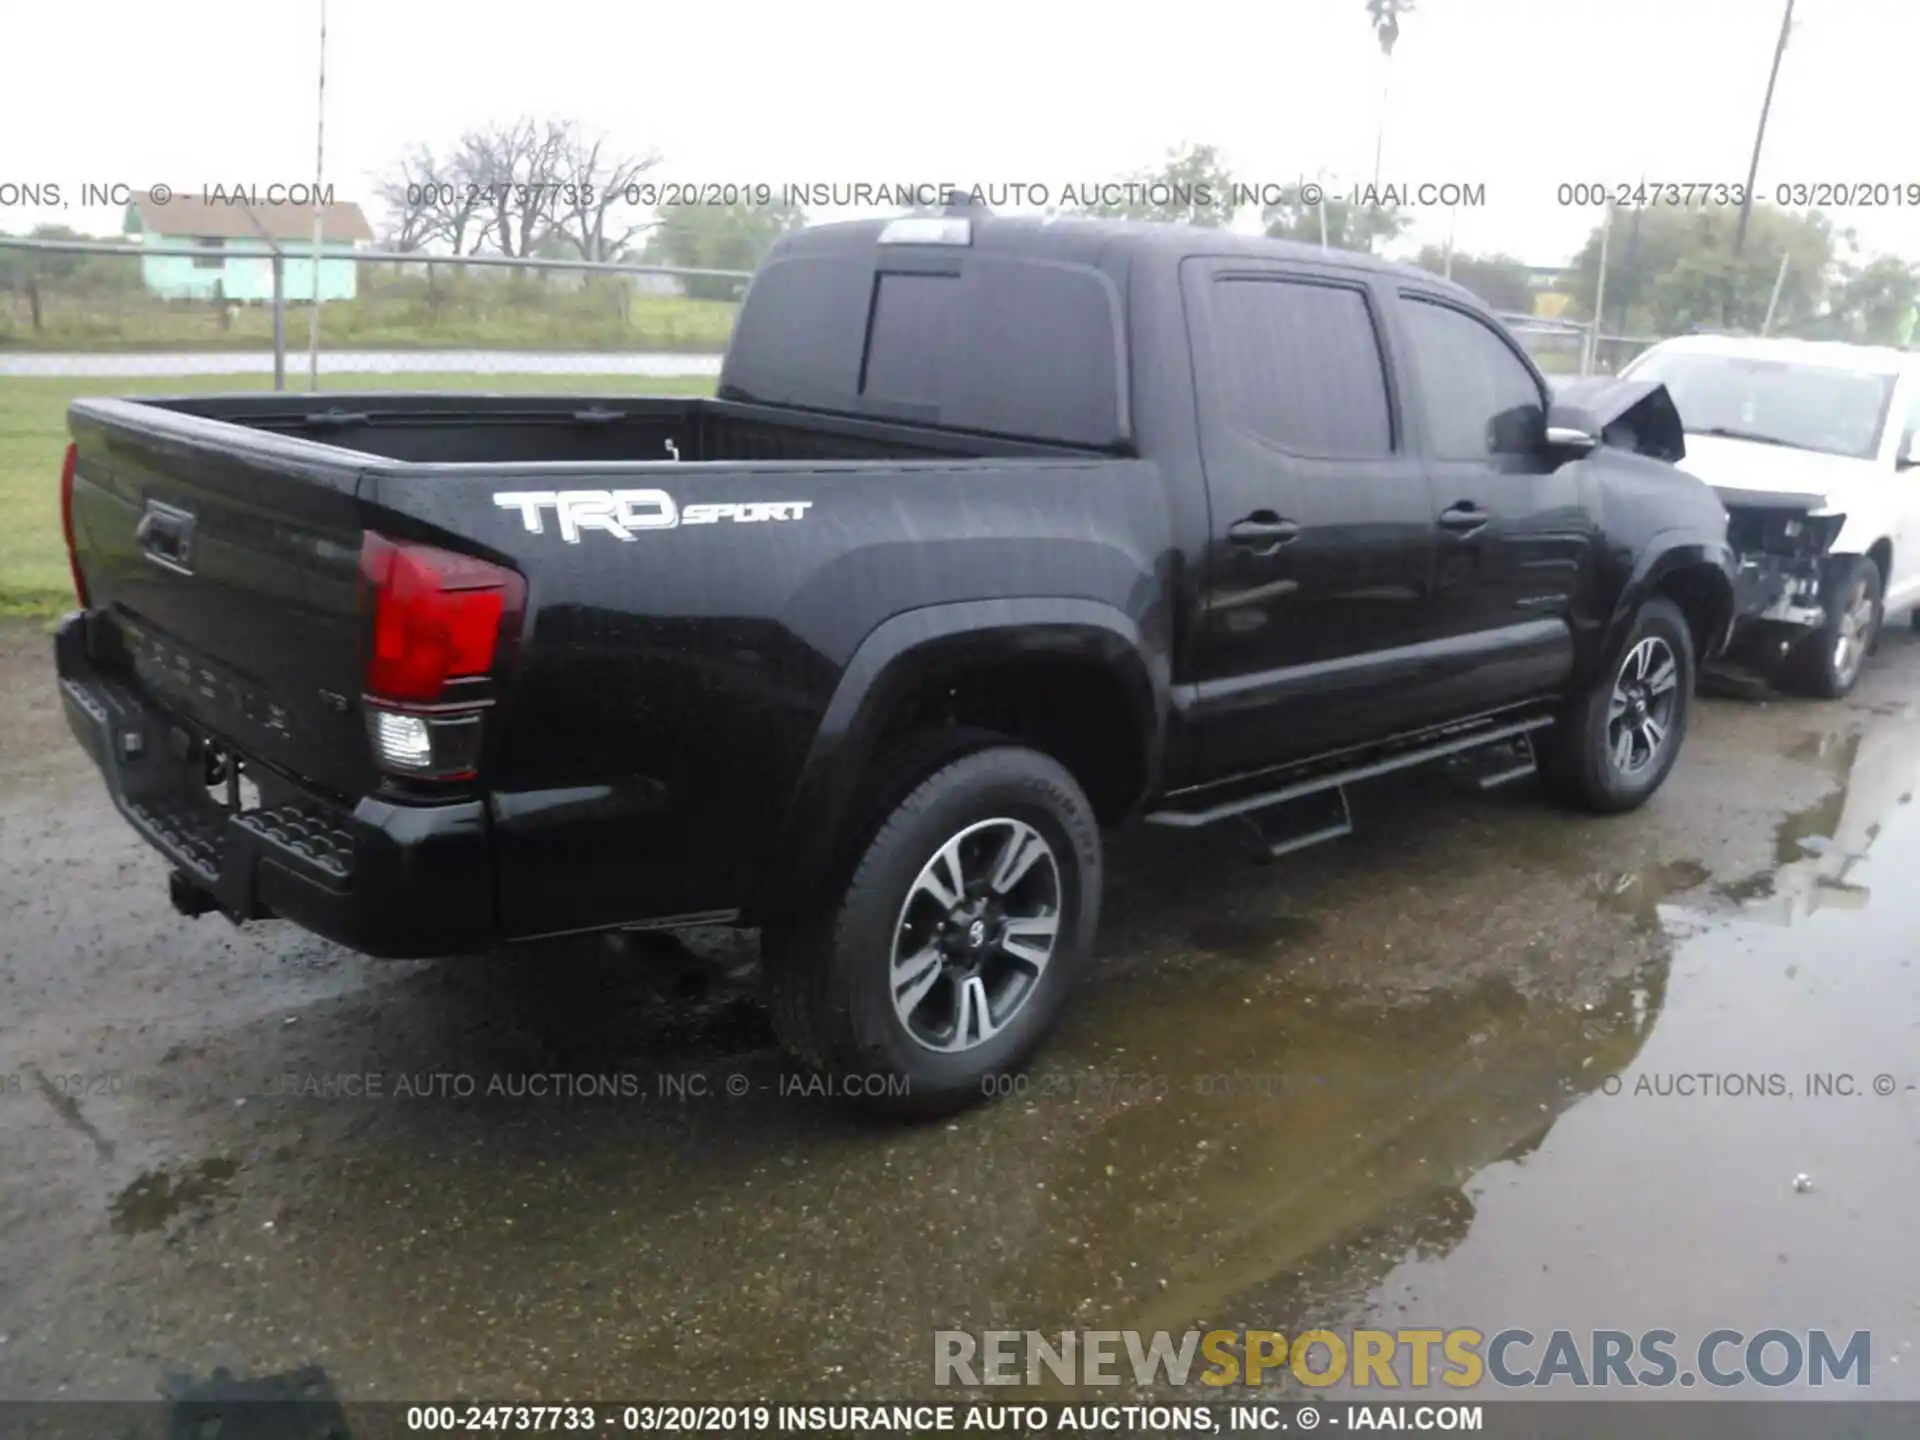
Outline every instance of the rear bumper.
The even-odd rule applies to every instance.
[[[254,810],[224,810],[207,794],[203,757],[197,747],[202,737],[134,684],[95,665],[87,638],[88,616],[77,611],[62,622],[54,640],[60,691],[69,727],[97,765],[120,814],[192,884],[234,920],[281,917],[365,954],[394,958],[444,955],[483,947],[494,939],[493,885],[485,805],[477,800],[441,805],[403,805],[368,796],[350,809],[276,778],[271,801]]]

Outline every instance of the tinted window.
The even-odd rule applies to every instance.
[[[952,338],[950,306],[960,287],[959,277],[917,274],[884,274],[879,277],[862,380],[863,395],[926,405],[939,400],[939,363],[945,351],[941,346],[928,343],[931,337]]]
[[[1350,287],[1291,280],[1234,278],[1218,282],[1216,314],[1224,352],[1226,400],[1232,424],[1298,455],[1329,458],[1377,457],[1392,453],[1392,432],[1383,359],[1365,293]]]
[[[1545,422],[1544,404],[1535,378],[1497,331],[1480,319],[1451,307],[1407,296],[1402,307],[1422,394],[1422,410],[1434,455],[1448,459],[1476,459],[1530,449]]]
[[[889,256],[873,257],[870,247],[856,255],[788,256],[769,263],[755,279],[735,328],[722,373],[723,396],[894,418],[968,431],[1107,448],[1131,442],[1120,297],[1102,275],[1089,267],[968,252],[957,256],[959,275],[885,269]]]

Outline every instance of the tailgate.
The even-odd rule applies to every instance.
[[[362,665],[356,594],[362,527],[355,492],[365,455],[179,412],[160,404],[80,399],[69,412],[77,456],[73,487],[74,544],[92,608],[106,610],[125,645],[127,663],[155,697],[237,750],[345,797],[367,793],[376,780],[359,705]]]

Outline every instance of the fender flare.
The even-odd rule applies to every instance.
[[[1127,695],[1148,794],[1158,782],[1169,706],[1170,677],[1164,647],[1153,659],[1136,622],[1115,606],[1087,599],[1042,597],[954,602],[904,611],[879,624],[861,641],[845,667],[820,722],[785,808],[756,893],[756,911],[773,891],[803,889],[818,880],[832,861],[863,776],[875,755],[881,728],[894,705],[924,678],[942,668],[978,660],[1051,657],[1098,665],[1115,675]]]
[[[1738,568],[1734,553],[1724,539],[1704,535],[1697,528],[1685,527],[1656,532],[1642,549],[1590,654],[1593,675],[1601,672],[1620,652],[1637,611],[1669,575],[1691,569],[1714,574],[1721,613],[1710,643],[1695,659],[1702,664],[1724,650],[1736,619],[1735,580]]]

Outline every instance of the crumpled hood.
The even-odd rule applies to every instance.
[[[1686,438],[1686,456],[1678,465],[1720,491],[1803,496],[1814,502],[1833,502],[1839,492],[1857,480],[1875,475],[1873,463],[1852,458],[1722,437],[1689,433]]]

